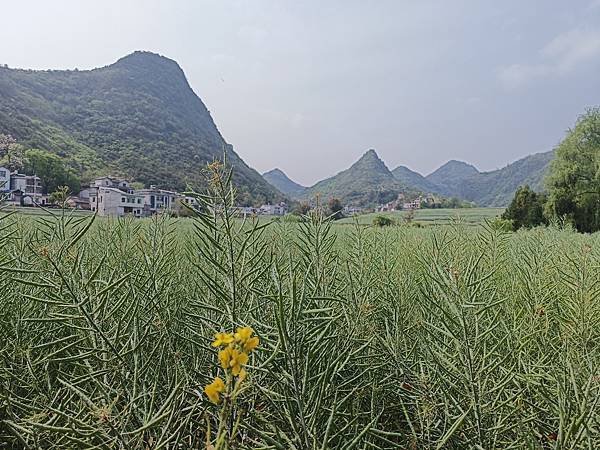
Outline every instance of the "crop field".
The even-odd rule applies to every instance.
[[[191,220],[166,218],[105,220],[58,214],[52,218],[3,214],[0,225],[0,448],[57,449],[87,448],[138,449],[438,449],[551,449],[600,449],[600,237],[554,228],[508,233],[487,225],[473,226],[458,221],[442,227],[334,227],[315,213],[301,223],[238,221],[217,209]]]
[[[505,208],[498,208],[484,207],[482,208],[437,209],[423,209],[415,210],[412,220],[422,225],[447,224],[454,221],[461,221],[467,224],[477,225],[482,223],[487,219],[492,219],[502,214]],[[395,212],[384,212],[364,214],[353,217],[349,217],[336,222],[339,224],[352,224],[357,222],[364,225],[372,225],[374,217],[381,216],[388,217],[398,222],[403,222],[407,216],[407,211],[399,211]]]

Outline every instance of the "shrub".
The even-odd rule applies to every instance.
[[[386,216],[381,215],[377,215],[373,220],[373,225],[378,227],[382,227],[394,225],[395,221],[391,218]]]

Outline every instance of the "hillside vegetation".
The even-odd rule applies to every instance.
[[[549,165],[554,156],[554,151],[549,152],[533,154],[512,163],[500,169],[487,172],[480,172],[473,166],[457,161],[451,161],[425,178],[435,184],[438,188],[437,192],[443,195],[455,197],[474,202],[482,206],[507,206],[519,186],[528,185],[534,189],[540,191],[544,189],[544,178],[548,172]]]
[[[284,194],[293,198],[297,198],[303,195],[307,188],[293,181],[280,169],[276,168],[263,174],[263,178],[270,184],[275,187]]]
[[[339,198],[343,204],[369,206],[390,201],[396,198],[399,193],[407,188],[396,179],[373,149],[367,151],[364,155],[349,168],[328,179],[323,180],[308,188],[304,193],[304,198],[309,199],[319,195],[325,199],[333,197]]]
[[[256,171],[247,166],[222,137],[204,104],[191,89],[181,68],[172,60],[147,52],[136,52],[106,67],[87,71],[37,71],[0,68],[0,133],[10,134],[25,146],[48,150],[62,157],[85,181],[93,176],[110,174],[122,176],[147,184],[155,184],[164,188],[183,190],[190,186],[202,189],[203,180],[199,171],[214,159],[223,159],[224,154],[235,169],[234,175],[241,203],[255,203],[280,199],[282,195],[262,179]]]
[[[554,155],[554,151],[530,155],[497,170],[486,172],[479,172],[476,167],[464,162],[451,160],[426,177],[404,166],[398,166],[391,172],[374,150],[370,150],[349,168],[308,188],[301,186],[290,179],[279,168],[263,174],[264,179],[285,194],[293,198],[307,200],[313,198],[317,193],[326,198],[340,198],[344,204],[359,206],[372,206],[394,200],[399,192],[413,196],[419,193],[430,193],[447,198],[455,198],[474,203],[479,206],[494,207],[507,207],[518,187],[528,185],[539,192],[544,189],[544,180]]]

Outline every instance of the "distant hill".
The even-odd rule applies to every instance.
[[[473,201],[482,206],[505,206],[509,204],[519,186],[526,185],[537,191],[544,191],[544,178],[548,170],[550,163],[554,156],[554,151],[530,155],[497,170],[488,172],[482,172],[452,183],[448,187],[452,195],[466,200]]]
[[[263,178],[270,184],[286,195],[292,198],[297,198],[302,196],[307,188],[291,180],[282,170],[276,168],[262,174]]]
[[[226,154],[229,162],[234,169],[234,181],[240,194],[240,202],[248,204],[279,200],[283,196],[245,163],[222,137],[205,105],[190,87],[181,68],[174,61],[150,52],[136,52],[108,66],[92,70],[38,71],[0,68],[0,133],[10,134],[23,144],[48,150],[60,156],[85,179],[97,175],[109,174],[127,177],[132,180],[165,188],[182,190],[188,187],[203,188],[200,170],[208,163]]]
[[[518,187],[527,184],[535,190],[540,191],[544,190],[543,180],[554,154],[553,150],[548,152],[533,154],[512,163],[500,169],[487,172],[480,172],[473,166],[467,163],[453,160],[448,162],[426,177],[401,166],[393,171],[397,179],[416,190],[435,193],[447,197],[455,197],[473,202],[482,206],[507,206]]]
[[[367,151],[364,155],[349,168],[308,188],[305,192],[303,197],[307,199],[312,198],[319,194],[324,201],[331,197],[337,197],[346,205],[368,206],[390,201],[396,198],[399,193],[407,188],[398,181],[373,149]]]
[[[450,160],[433,172],[425,177],[430,182],[437,186],[445,188],[456,184],[460,184],[460,181],[479,173],[479,172],[474,166],[464,162],[455,160]]]
[[[404,166],[399,166],[392,170],[393,176],[401,183],[406,186],[411,186],[414,190],[426,193],[439,193],[440,187],[430,181],[420,174]]]

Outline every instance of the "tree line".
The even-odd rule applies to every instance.
[[[58,156],[48,151],[34,148],[28,148],[18,143],[11,135],[0,134],[0,167],[4,167],[11,171],[15,171],[22,172],[28,175],[36,175],[41,178],[44,194],[52,193],[64,186],[68,187],[71,192],[79,192],[81,183],[80,179],[76,173],[70,168],[66,166],[63,160]]]
[[[571,225],[579,232],[590,233],[600,231],[600,108],[593,108],[578,118],[574,128],[568,131],[567,135],[557,148],[546,179],[546,193],[535,193],[528,185],[519,188],[502,218],[511,221],[514,230],[524,227],[528,228],[547,224],[552,221],[559,221]]]

